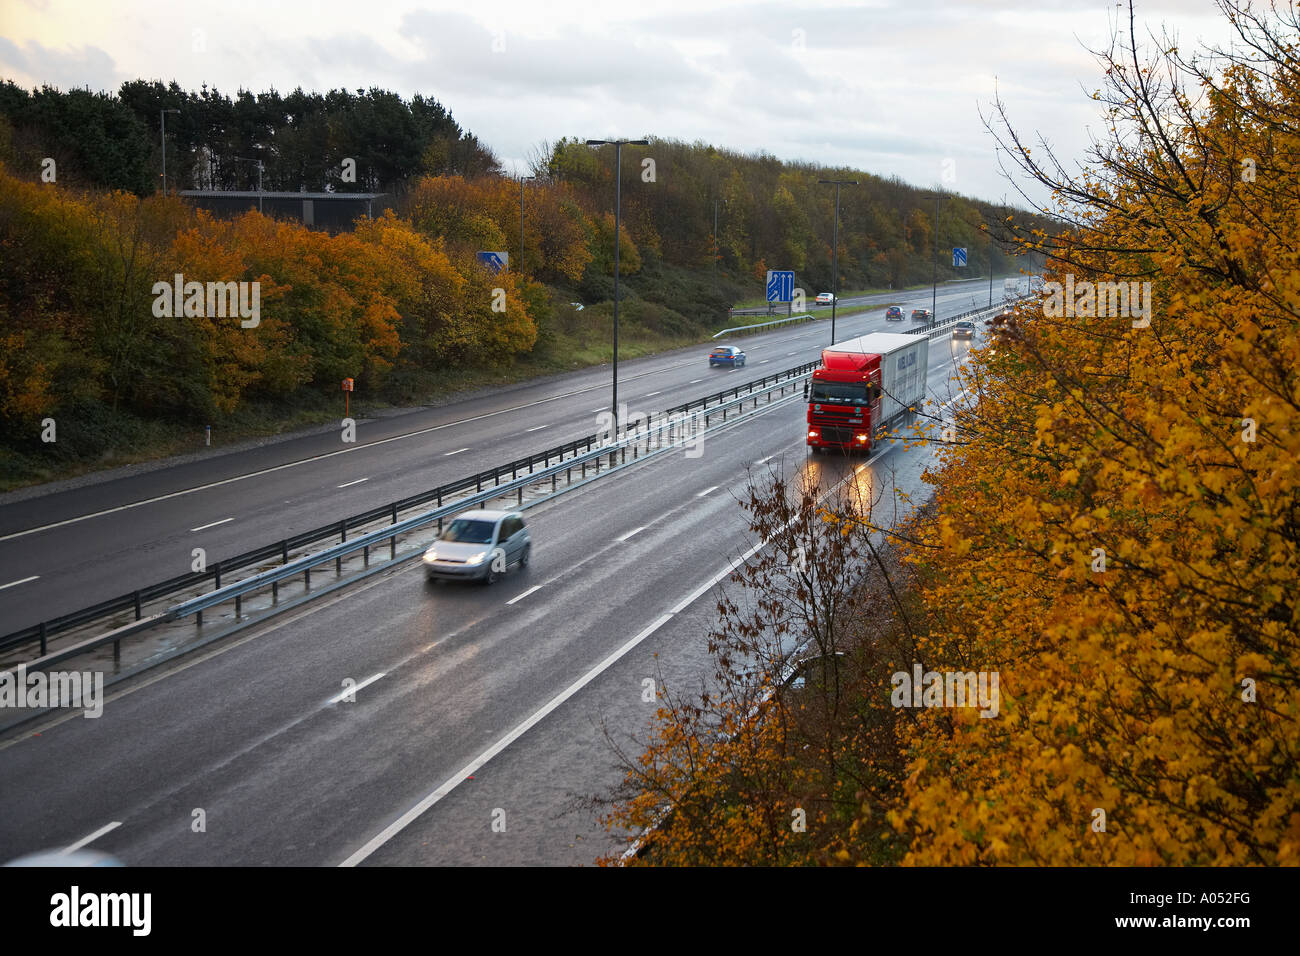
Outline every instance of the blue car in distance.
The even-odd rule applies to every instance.
[[[713,349],[709,356],[709,366],[713,367],[722,365],[734,367],[743,367],[745,363],[745,353],[737,347],[729,346],[721,346]]]

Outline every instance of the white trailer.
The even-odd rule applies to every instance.
[[[829,371],[837,367],[849,371],[874,365],[868,357],[879,355],[880,382],[882,393],[878,427],[890,427],[898,415],[923,400],[926,395],[929,341],[927,337],[905,333],[875,332],[836,344],[823,352],[823,367]]]

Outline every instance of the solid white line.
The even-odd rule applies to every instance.
[[[469,450],[468,448],[462,448],[450,452],[444,453],[444,457],[452,456],[463,452]]]
[[[643,530],[645,530],[645,526],[641,526],[615,539],[620,542],[623,542]]]
[[[190,529],[191,532],[196,532],[227,523],[236,520],[232,517],[194,528]]]
[[[512,605],[530,595],[541,588],[541,585],[537,585],[530,588],[524,592],[518,595],[514,598],[506,602],[507,605]]]
[[[607,406],[602,406],[591,410],[594,412],[599,412],[607,410]]]
[[[549,427],[548,425],[540,425],[530,428],[526,429],[526,432],[532,432],[543,429]]]
[[[753,546],[744,554],[735,559],[727,566],[681,601],[670,610],[670,615],[678,614],[718,583],[726,578],[738,567],[769,543],[770,539],[761,541]],[[818,499],[818,504],[831,496],[838,488],[849,480],[849,476],[837,482]],[[869,458],[864,464],[863,468],[881,456],[883,452]],[[784,524],[782,530],[796,520],[792,518]]]
[[[735,559],[725,568],[696,589],[671,609],[670,614],[674,615],[681,612],[697,599],[731,574],[738,566],[746,561],[766,545],[767,541],[761,541],[743,555]]]
[[[79,850],[95,840],[120,826],[122,822],[112,822],[95,831],[91,834],[77,841],[60,852],[63,854],[70,854]]]
[[[0,590],[38,579],[40,575],[35,575],[22,579],[16,580],[0,586]]]
[[[612,653],[532,715],[495,743],[346,859],[340,866],[352,867],[362,862],[394,836],[429,809],[506,748],[671,619],[671,615],[665,614]]]
[[[336,487],[341,489],[365,482],[370,479],[367,477],[353,481],[336,486]]]
[[[700,382],[704,380],[702,379],[695,379],[697,380],[692,380],[687,384],[695,384]]]
[[[765,463],[775,456],[769,455],[754,462],[753,464],[758,465]]]
[[[719,486],[712,486],[708,488],[698,493],[697,493],[696,497],[702,497],[707,495],[716,490]]]
[[[766,364],[771,361],[769,360],[763,360],[757,363],[758,364]]]
[[[642,397],[647,397],[652,397],[656,395],[662,394],[662,390],[649,393]]]
[[[349,688],[342,691],[327,702],[331,704],[337,703],[350,696],[355,696],[356,692],[366,687],[387,675],[386,672],[380,672]]]

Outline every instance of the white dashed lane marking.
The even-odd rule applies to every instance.
[[[235,520],[233,517],[214,522],[190,529],[191,532],[196,532],[227,523]]]

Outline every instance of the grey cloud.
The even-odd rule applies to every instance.
[[[361,13],[351,23],[329,20],[298,33],[249,30],[259,0],[230,0],[227,18],[211,24],[208,56],[170,59],[162,37],[133,22],[120,43],[158,44],[145,63],[178,63],[178,81],[191,88],[204,81],[226,90],[377,86],[437,97],[469,129],[504,157],[523,157],[538,142],[564,136],[650,135],[775,154],[781,158],[854,167],[928,186],[938,182],[940,161],[956,158],[959,190],[994,198],[1009,189],[998,176],[993,144],[978,115],[992,104],[995,82],[1018,129],[1032,140],[1035,128],[1047,131],[1065,156],[1083,155],[1086,127],[1100,115],[1083,91],[1101,84],[1101,73],[1074,32],[1044,29],[1042,13],[1067,13],[1082,37],[1105,36],[1114,20],[1113,0],[905,0],[874,6],[785,6],[770,2],[727,8],[665,12],[654,5],[632,6],[622,19],[598,25],[560,14],[553,35],[532,36],[503,21],[505,51],[493,53],[493,31],[464,13],[408,8],[397,32],[416,55],[395,55]],[[113,66],[96,47],[57,61],[51,50],[0,43],[0,63],[47,82],[114,87],[120,79],[96,80]],[[1210,0],[1143,0],[1138,14],[1156,27],[1170,16],[1200,29],[1214,12]],[[792,30],[803,30],[804,51],[796,50]]]
[[[49,85],[65,89],[87,87],[93,90],[115,90],[127,77],[116,68],[113,58],[99,47],[85,46],[70,50],[52,49],[34,41],[28,41],[22,48],[6,38],[0,37],[0,71],[26,87]]]

